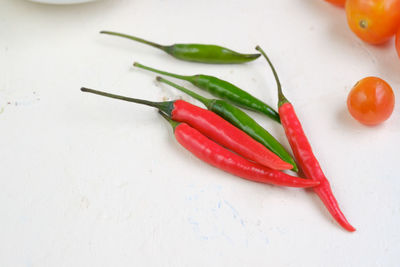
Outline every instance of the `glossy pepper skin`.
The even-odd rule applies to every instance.
[[[265,53],[261,48],[257,46],[257,50],[261,52],[267,61],[273,72],[277,84],[279,101],[278,102],[278,110],[281,118],[281,122],[296,159],[302,171],[304,172],[305,176],[315,181],[319,181],[320,185],[313,188],[332,216],[342,227],[348,231],[352,232],[356,230],[347,220],[341,210],[334,196],[329,182],[323,172],[313,152],[310,144],[305,134],[298,118],[291,103],[286,98],[283,94],[278,76],[274,67]]]
[[[204,104],[209,110],[214,112],[246,133],[254,139],[262,144],[277,155],[283,160],[293,166],[292,170],[297,172],[298,170],[295,162],[291,156],[279,142],[266,130],[253,119],[244,112],[238,108],[222,100],[205,98],[185,88],[163,78],[157,77],[158,81],[165,83],[191,96]]]
[[[198,75],[188,76],[180,75],[163,71],[142,65],[142,64],[135,62],[134,66],[164,75],[187,81],[191,83],[197,87],[208,92],[214,96],[225,100],[231,103],[246,109],[265,114],[266,115],[280,124],[279,114],[275,110],[265,103],[245,91],[230,83],[226,81],[212,76],[199,74]]]
[[[356,230],[347,220],[340,209],[337,201],[334,196],[329,182],[325,176],[319,164],[312,151],[312,149],[305,135],[301,125],[292,106],[288,101],[279,107],[279,112],[281,116],[281,121],[296,159],[298,160],[298,163],[305,175],[307,177],[320,182],[319,186],[313,188],[335,220],[345,229],[352,232]]]
[[[221,146],[208,138],[199,131],[185,123],[179,123],[172,121],[164,114],[160,112],[171,124],[174,129],[174,134],[177,141],[184,147],[201,160],[213,166],[245,179],[257,182],[292,187],[300,187],[300,188],[317,186],[319,182],[306,179],[302,179],[297,177],[291,176],[282,172],[268,168],[257,163],[251,162]]]
[[[162,102],[153,102],[140,99],[130,98],[81,87],[81,91],[88,92],[122,100],[148,105],[157,108],[170,116],[174,120],[187,123],[211,139],[225,147],[228,148],[244,157],[276,170],[292,169],[292,165],[285,162],[276,155],[261,144],[253,139],[245,133],[228,122],[216,114],[208,110],[200,108],[185,101],[181,100]]]
[[[216,45],[204,44],[175,44],[167,46],[148,41],[134,36],[128,35],[121,33],[106,31],[99,32],[105,34],[113,35],[126,38],[149,45],[162,50],[163,51],[178,59],[186,61],[205,63],[218,64],[232,64],[245,63],[257,59],[261,54],[244,54],[231,50],[227,48]]]

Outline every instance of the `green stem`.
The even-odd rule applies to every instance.
[[[107,34],[121,37],[129,39],[143,43],[154,47],[165,51],[167,47],[150,41],[144,40],[144,39],[129,35],[121,33],[114,32],[108,31],[102,31],[99,33],[103,34]]]
[[[157,81],[165,83],[187,94],[204,104],[207,108],[211,105],[212,100],[204,97],[194,92],[176,84],[168,80],[158,76],[156,77]]]
[[[175,130],[175,129],[179,124],[179,122],[177,122],[171,119],[171,117],[170,117],[166,114],[160,110],[158,112],[162,117],[168,121],[171,126],[172,126],[173,130]]]
[[[95,94],[107,97],[121,100],[136,103],[142,104],[157,108],[158,109],[168,114],[171,114],[173,107],[173,105],[174,101],[158,102],[149,101],[141,99],[132,98],[119,95],[117,95],[105,92],[92,89],[83,87],[81,89],[82,92],[86,92]]]
[[[277,85],[278,93],[278,100],[279,98],[278,107],[287,102],[289,102],[283,94],[281,84],[277,73],[272,63],[266,54],[260,46],[257,46],[256,49],[257,50],[262,54],[267,61],[272,71]]]
[[[137,62],[134,62],[133,66],[141,68],[149,71],[154,72],[159,74],[168,76],[183,80],[191,82],[192,80],[192,76],[188,76],[180,75],[156,69],[143,65]]]

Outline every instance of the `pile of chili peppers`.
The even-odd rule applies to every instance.
[[[157,77],[158,81],[169,85],[189,95],[203,103],[207,109],[201,108],[182,100],[155,102],[112,94],[83,87],[81,91],[154,107],[172,126],[176,140],[184,147],[201,160],[229,173],[255,182],[266,183],[282,186],[305,188],[310,187],[315,191],[335,220],[345,229],[351,232],[355,231],[341,211],[331,189],[330,185],[313,153],[292,105],[284,96],[278,76],[274,67],[264,51],[259,46],[255,48],[262,54],[243,54],[220,46],[203,44],[177,44],[166,46],[128,35],[114,32],[102,31],[102,33],[125,37],[160,49],[178,59],[195,62],[223,64],[245,63],[256,59],[262,55],[267,61],[274,75],[278,90],[278,112],[262,101],[234,85],[228,82],[212,76],[200,74],[190,76],[180,75],[152,68],[135,62],[134,66],[160,74],[187,81],[221,99],[209,99],[161,77]],[[238,107],[262,113],[282,125],[293,152],[295,158],[265,129]],[[302,178],[287,174],[282,170],[291,170],[298,172],[299,168],[306,177]]]

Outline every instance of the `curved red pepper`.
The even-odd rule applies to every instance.
[[[357,230],[349,223],[340,209],[338,204],[333,194],[329,183],[312,151],[312,149],[304,132],[291,103],[287,100],[282,91],[281,85],[276,71],[272,63],[263,50],[258,46],[255,48],[264,56],[272,70],[277,86],[279,99],[278,104],[278,110],[285,133],[292,149],[295,157],[304,173],[307,177],[315,181],[319,181],[320,185],[313,188],[314,190],[327,208],[330,213],[339,224],[345,229],[351,232]]]
[[[285,102],[280,106],[278,110],[281,119],[281,123],[284,128],[287,137],[296,159],[298,163],[305,175],[307,177],[320,182],[320,185],[313,188],[313,189],[324,203],[328,210],[337,222],[345,229],[352,232],[356,230],[347,220],[341,210],[333,194],[329,183],[312,151],[312,149],[305,135],[301,125],[298,119],[291,103]]]

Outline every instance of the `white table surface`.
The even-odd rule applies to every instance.
[[[71,6],[42,5],[20,0],[1,0],[0,8],[0,266],[324,266],[398,266],[400,246],[400,181],[398,173],[400,140],[400,111],[397,105],[391,118],[379,127],[365,127],[353,120],[346,109],[346,97],[353,84],[365,76],[376,75],[388,81],[399,99],[400,77],[400,62],[391,43],[382,47],[373,47],[360,42],[348,29],[343,11],[320,0],[240,1],[177,1],[111,0]],[[271,104],[276,105],[276,88],[271,72],[262,58],[245,65],[207,65],[179,61],[160,51],[125,39],[97,34],[101,30],[116,30],[166,44],[177,42],[215,43],[243,52],[253,52],[258,43],[267,51],[277,68],[287,96],[293,103],[344,213],[357,230],[354,234],[342,230],[332,219],[315,194],[305,190],[282,188],[254,183],[237,178],[205,164],[183,149],[174,139],[169,125],[151,108],[81,93],[78,88],[85,86],[130,96],[159,101],[181,97],[193,103],[197,102],[167,86],[158,84],[151,73],[130,66],[134,61],[183,74],[211,74],[230,81]],[[282,128],[264,116],[251,114],[288,147]]]

